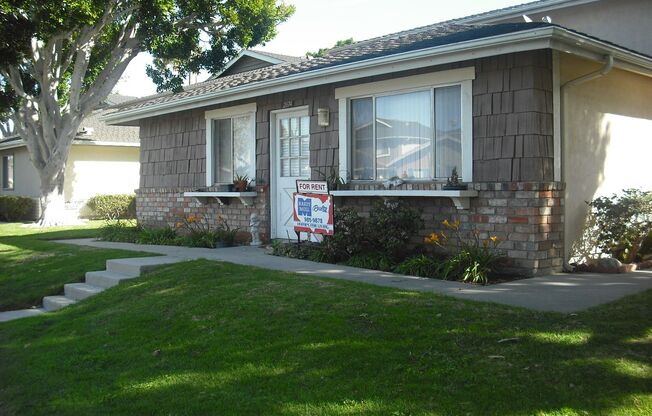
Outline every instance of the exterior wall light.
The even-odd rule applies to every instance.
[[[329,126],[330,120],[330,112],[328,108],[318,108],[317,112],[318,114],[318,125],[322,127],[326,127]]]

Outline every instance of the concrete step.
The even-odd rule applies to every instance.
[[[119,273],[103,270],[105,271],[97,271],[87,272],[85,280],[87,284],[103,288],[109,288],[118,285],[121,281],[133,279],[135,277]]]
[[[160,256],[156,257],[147,257],[122,259],[106,260],[107,270],[108,271],[121,274],[131,277],[137,277],[143,274],[151,271],[159,267],[179,262],[184,260],[179,258],[166,256]]]
[[[95,295],[103,291],[105,288],[90,285],[85,283],[73,283],[69,284],[64,284],[64,292],[66,297],[77,301],[82,300]]]
[[[42,308],[33,308],[29,309],[16,310],[12,311],[0,312],[0,322],[4,322],[13,320],[27,317],[36,316],[44,313],[46,311]]]
[[[63,296],[48,296],[43,298],[43,310],[50,312],[58,310],[62,308],[70,305],[76,303],[76,301],[67,297]]]

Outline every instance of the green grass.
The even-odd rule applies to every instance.
[[[38,228],[26,227],[18,223],[0,223],[0,311],[19,309],[39,305],[43,296],[63,293],[63,284],[83,281],[85,272],[104,269],[105,260],[113,258],[135,257],[155,254],[137,253],[119,250],[99,250],[93,248],[59,244],[47,240],[96,237],[103,222],[94,221],[82,226],[72,227]]]
[[[341,281],[322,279],[223,263],[196,261],[171,266],[117,287],[54,314],[0,324],[0,415],[75,415],[86,414],[163,415],[358,415],[534,415],[648,415],[652,413],[652,291],[576,315],[551,314]],[[512,342],[498,342],[507,338],[519,338]]]

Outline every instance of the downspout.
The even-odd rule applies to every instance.
[[[564,121],[564,112],[566,92],[571,88],[606,75],[613,69],[614,60],[612,55],[606,55],[604,65],[599,69],[566,82],[560,86],[559,113],[560,119],[560,132],[561,136],[560,145],[565,144],[564,135],[564,129],[565,125]],[[564,253],[564,262],[563,267],[564,271],[573,271],[574,268],[568,263],[570,259],[568,258],[566,253]],[[564,151],[561,152],[562,158],[559,163],[563,166],[563,157]],[[564,237],[564,246],[567,244],[566,237]],[[558,179],[563,182],[563,177]],[[564,247],[564,251],[566,252],[566,247]],[[563,167],[562,169],[562,177],[563,175]]]

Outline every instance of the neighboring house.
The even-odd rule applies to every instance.
[[[109,96],[103,106],[95,111],[83,121],[71,148],[65,172],[64,193],[65,202],[71,216],[76,217],[89,198],[98,194],[109,194],[132,193],[139,187],[139,140],[137,127],[109,126],[99,118],[111,111],[106,108],[135,98],[115,95]],[[0,195],[11,195],[32,197],[38,199],[40,195],[40,178],[30,159],[29,153],[22,139],[17,136],[0,139],[0,154],[2,166],[0,173],[2,185]]]
[[[418,240],[440,227],[443,219],[460,218],[464,229],[477,229],[485,235],[497,235],[518,270],[529,275],[560,270],[580,229],[586,210],[576,195],[589,200],[606,182],[614,190],[632,186],[652,188],[648,158],[652,151],[652,57],[573,30],[544,22],[471,25],[445,22],[355,43],[330,50],[324,57],[274,65],[209,80],[176,94],[166,93],[127,103],[105,118],[111,124],[141,126],[141,181],[136,200],[139,222],[151,226],[173,225],[184,214],[199,213],[214,221],[220,215],[232,226],[247,230],[251,213],[259,215],[265,239],[293,237],[291,200],[297,178],[321,178],[335,170],[348,184],[333,192],[336,206],[350,206],[366,214],[374,201],[399,197],[421,210],[425,225]],[[235,174],[246,174],[257,180],[254,193],[240,194],[225,191]],[[441,189],[454,166],[469,185],[469,191],[446,191]],[[387,175],[405,176],[405,184],[385,190]]]

